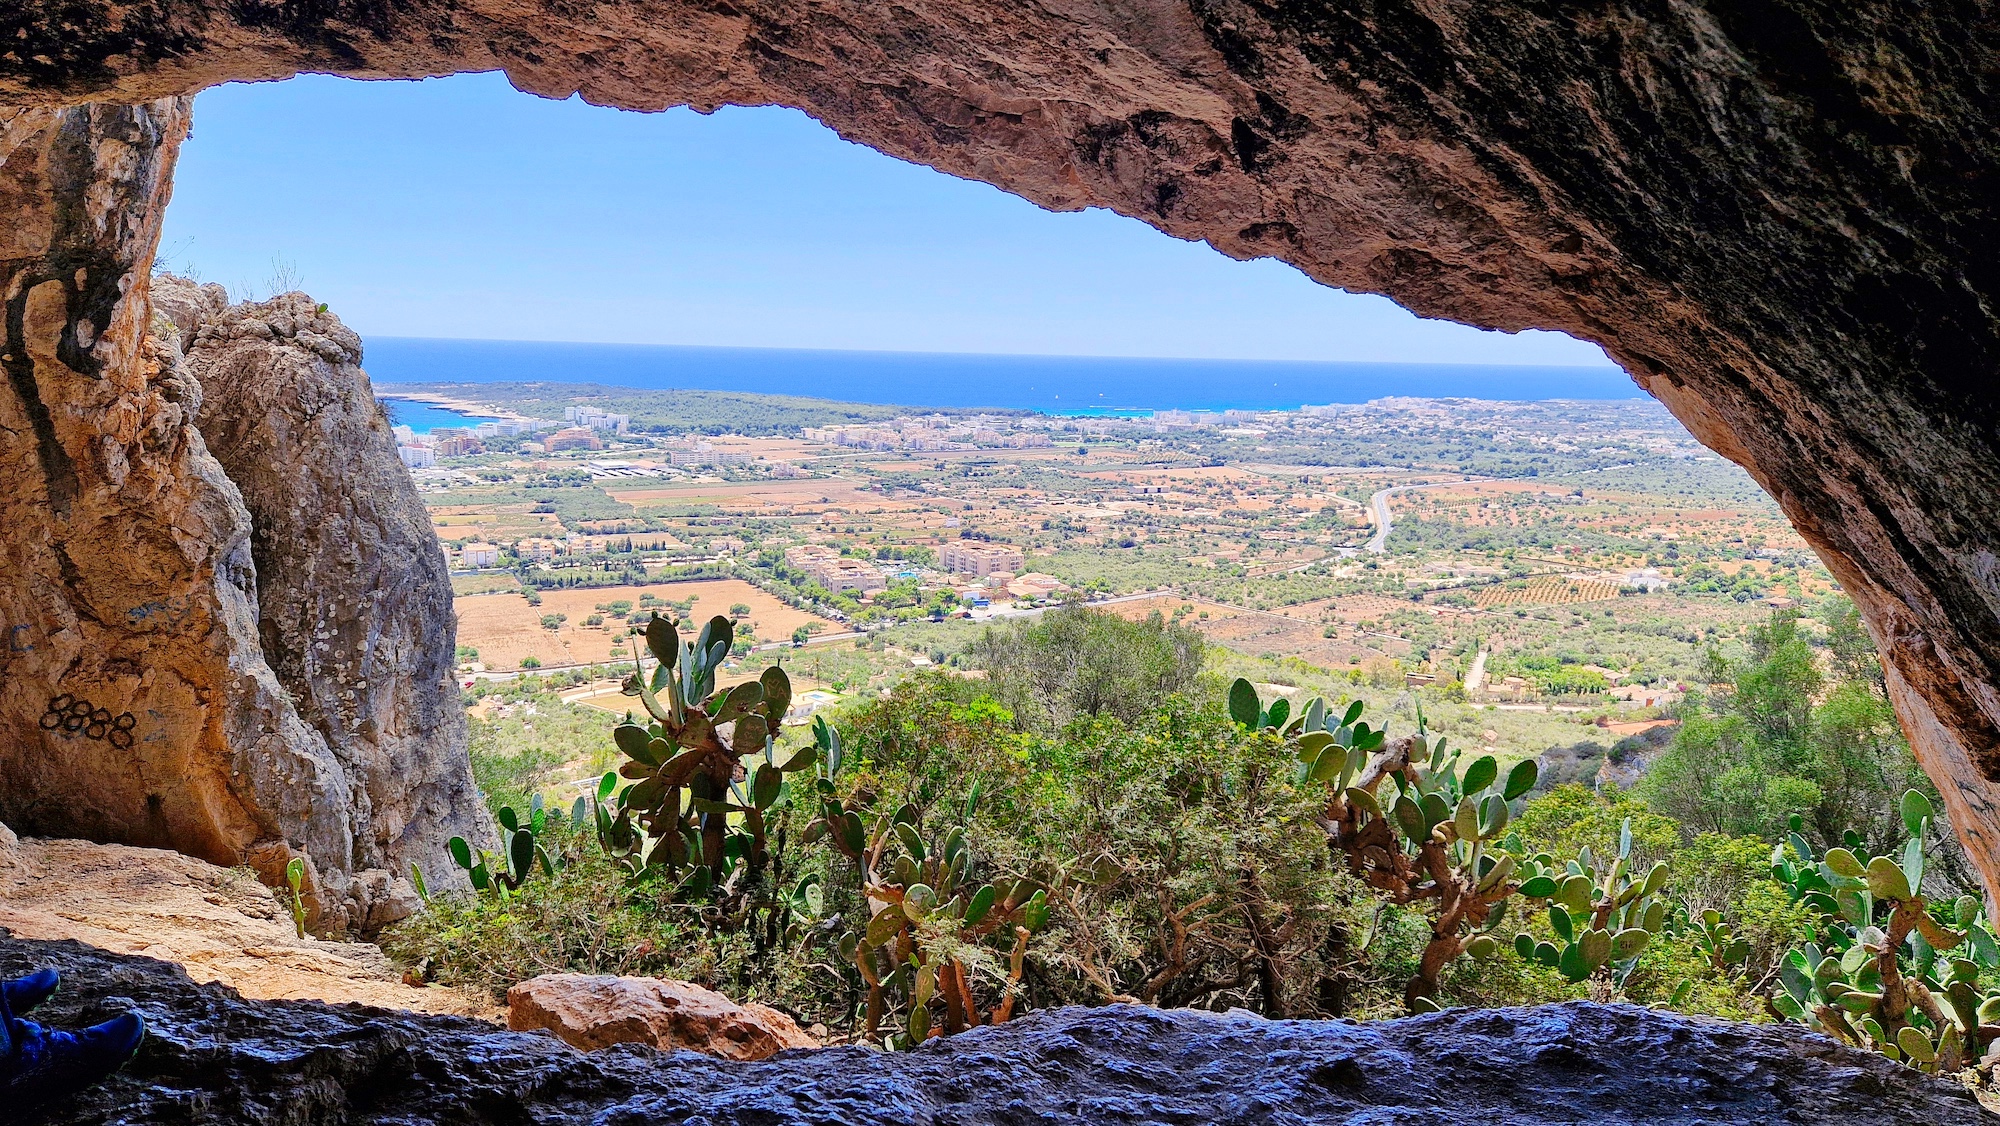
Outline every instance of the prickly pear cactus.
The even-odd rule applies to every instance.
[[[495,813],[500,832],[501,847],[497,856],[480,849],[475,851],[463,837],[454,836],[448,843],[447,850],[454,864],[467,872],[470,883],[476,891],[504,898],[521,888],[539,862],[546,874],[553,875],[560,863],[543,844],[548,826],[548,814],[538,793],[531,800],[528,818],[524,823],[512,807],[504,806]]]
[[[655,613],[645,629],[646,645],[657,661],[649,678],[641,666],[626,682],[625,691],[640,698],[649,720],[618,725],[613,735],[626,760],[617,773],[632,783],[619,794],[620,817],[629,816],[645,833],[643,868],[657,867],[684,881],[685,891],[698,895],[760,882],[768,866],[767,815],[789,793],[785,775],[812,767],[818,752],[810,746],[780,761],[776,741],[793,692],[782,668],[767,668],[757,680],[718,689],[714,679],[734,640],[734,627],[727,617],[713,617],[694,640],[683,642],[672,622]],[[605,836],[624,842],[630,833],[613,817]]]
[[[1286,709],[1260,707],[1248,682],[1239,681],[1231,693],[1231,714],[1246,725],[1280,730],[1294,743],[1303,780],[1325,784],[1328,796],[1324,820],[1332,850],[1355,875],[1399,905],[1423,905],[1431,912],[1432,934],[1404,996],[1413,1012],[1432,1009],[1440,975],[1459,956],[1490,957],[1499,947],[1492,933],[1505,917],[1505,900],[1515,892],[1518,858],[1499,846],[1515,802],[1533,788],[1538,772],[1532,760],[1515,765],[1503,779],[1496,759],[1485,755],[1460,768],[1460,756],[1426,734],[1420,711],[1418,735],[1393,742],[1362,719],[1363,705],[1357,700],[1337,717],[1317,698],[1292,719]]]
[[[1325,730],[1326,705],[1323,700],[1316,699],[1296,717],[1291,716],[1289,701],[1280,696],[1267,706],[1263,705],[1253,685],[1245,678],[1238,678],[1232,683],[1227,699],[1227,706],[1231,718],[1241,725],[1257,730],[1273,730],[1292,736],[1307,730]]]
[[[1545,903],[1555,941],[1539,941],[1525,932],[1516,935],[1515,950],[1523,958],[1554,969],[1572,983],[1590,982],[1598,1000],[1607,1000],[1623,987],[1644,951],[1668,924],[1667,904],[1662,895],[1670,874],[1666,862],[1657,862],[1640,875],[1631,860],[1632,836],[1629,817],[1621,827],[1617,856],[1601,868],[1588,846],[1558,867],[1548,853],[1524,861],[1519,892],[1525,900]]]
[[[1030,879],[978,881],[969,876],[974,860],[962,826],[928,837],[918,829],[916,809],[907,805],[868,828],[862,813],[846,809],[829,795],[821,822],[839,852],[856,860],[862,868],[868,918],[841,938],[841,953],[855,965],[867,987],[866,1035],[892,1049],[907,1048],[934,1036],[954,1034],[977,1025],[1003,1023],[1012,1015],[1031,937],[1046,925],[1049,913],[1047,892]],[[982,967],[1001,983],[975,989],[975,977]],[[884,1034],[884,1022],[896,1008],[902,1011],[900,1026]],[[969,822],[977,800],[976,790],[963,813]],[[982,1009],[979,995],[996,993],[990,1005]]]
[[[1693,946],[1704,958],[1718,975],[1727,975],[1740,971],[1753,952],[1750,941],[1737,935],[1733,927],[1716,908],[1704,908],[1698,916],[1680,920],[1678,927],[1671,923],[1668,928],[1670,934],[1677,932],[1688,936]]]
[[[604,855],[625,872],[628,879],[636,878],[646,871],[647,839],[644,833],[633,821],[633,812],[615,799],[619,786],[618,772],[607,772],[600,780],[595,792],[578,798],[571,815],[571,821],[578,829],[590,829]]]
[[[1909,837],[1899,857],[1869,854],[1855,834],[1817,858],[1796,827],[1773,853],[1773,873],[1797,898],[1822,912],[1819,938],[1789,952],[1777,969],[1783,989],[1770,1003],[1778,1014],[1932,1073],[1950,1074],[1982,1059],[2000,1038],[2000,945],[1981,920],[1980,903],[1970,895],[1957,898],[1943,922],[1922,892],[1934,812],[1925,795],[1913,790],[1904,794],[1900,811]]]

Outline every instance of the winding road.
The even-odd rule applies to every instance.
[[[1469,477],[1459,481],[1442,482],[1420,485],[1399,486],[1383,489],[1371,495],[1369,502],[1369,509],[1376,526],[1375,532],[1363,549],[1369,553],[1380,554],[1386,553],[1386,543],[1392,529],[1392,514],[1388,504],[1390,494],[1461,485],[1490,479]]]

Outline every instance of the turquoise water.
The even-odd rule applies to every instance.
[[[381,401],[393,424],[409,426],[413,432],[427,433],[438,427],[473,427],[483,422],[498,421],[490,416],[472,415],[428,404],[394,399],[385,399]]]
[[[1644,393],[1618,368],[1149,359],[656,346],[375,337],[367,342],[367,368],[377,383],[541,381],[595,383],[649,389],[706,389],[810,396],[843,401],[937,407],[1000,407],[1067,413],[1128,410],[1293,409],[1305,404],[1354,403],[1395,395],[1513,400],[1641,398]]]

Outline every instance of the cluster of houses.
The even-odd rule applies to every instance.
[[[560,538],[529,538],[514,542],[511,546],[519,559],[531,562],[549,562],[561,557],[593,555],[614,549],[614,544],[629,544],[635,550],[656,550],[672,542],[665,536],[625,535],[579,535]],[[456,565],[459,570],[476,570],[500,566],[503,551],[500,545],[479,541],[464,544],[456,549]]]
[[[486,452],[486,441],[497,437],[544,437],[523,444],[522,453],[549,453],[570,450],[604,450],[603,434],[621,436],[629,433],[630,417],[579,406],[566,407],[564,421],[527,418],[498,419],[467,427],[438,427],[420,435],[407,426],[397,425],[393,429],[400,459],[410,468],[434,468],[439,457],[467,456]]]
[[[901,418],[871,425],[844,425],[804,428],[803,435],[807,440],[845,447],[878,450],[938,451],[981,448],[1039,448],[1052,446],[1052,439],[1040,427],[1045,423],[1039,419],[1012,419],[999,416],[980,415],[964,418],[936,415]]]
[[[841,555],[835,548],[818,544],[808,544],[787,548],[784,558],[788,566],[805,574],[813,581],[833,593],[856,591],[866,595],[886,589],[889,583],[882,567],[869,560]]]
[[[483,422],[471,427],[437,427],[422,435],[405,425],[397,425],[392,428],[400,460],[411,469],[435,467],[438,457],[466,456],[485,452],[485,440],[500,437],[511,437],[556,431],[556,438],[573,433],[555,421],[536,419],[503,419]],[[602,448],[601,443],[589,448]]]
[[[1069,590],[1068,586],[1052,576],[1024,571],[1025,557],[1018,547],[974,541],[955,541],[940,548],[940,584],[949,580],[951,589],[963,603],[979,610],[1001,601],[1040,601]],[[842,555],[837,549],[820,543],[795,546],[785,552],[786,563],[832,593],[857,592],[865,598],[887,588],[891,582],[929,577],[924,571],[904,561],[879,561]]]

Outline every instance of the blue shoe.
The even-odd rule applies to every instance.
[[[56,970],[45,968],[23,978],[0,983],[0,998],[4,998],[5,1009],[16,1017],[24,1015],[44,1002],[58,990],[59,976]]]
[[[129,1013],[75,1033],[50,1029],[27,1020],[14,1020],[12,1029],[13,1053],[0,1064],[0,1098],[13,1108],[30,1108],[73,1095],[114,1073],[134,1056],[144,1036],[144,1021],[137,1013]]]

